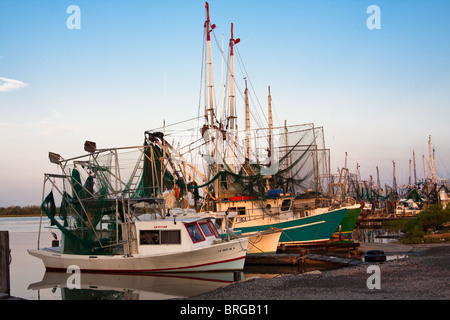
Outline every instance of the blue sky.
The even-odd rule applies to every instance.
[[[217,26],[215,33],[220,42],[223,33],[226,44],[230,33],[230,22],[234,22],[235,38],[241,38],[238,48],[259,100],[265,109],[267,98],[267,85],[271,87],[275,118],[279,124],[313,123],[324,128],[327,147],[331,148],[331,168],[343,167],[345,151],[352,173],[358,161],[363,179],[375,176],[378,165],[382,181],[392,185],[392,159],[396,162],[397,182],[407,183],[410,158],[415,148],[418,177],[423,178],[422,154],[428,155],[428,136],[431,135],[436,151],[436,167],[439,178],[450,178],[450,145],[450,34],[450,1],[378,0],[294,1],[210,0],[211,19]],[[58,1],[0,0],[0,150],[0,206],[40,204],[44,172],[55,172],[47,157],[49,150],[68,157],[82,153],[85,139],[96,141],[99,147],[128,146],[142,143],[144,131],[161,126],[163,121],[171,123],[198,116],[203,28],[205,13],[203,0]],[[378,5],[381,12],[381,29],[371,31],[366,25],[369,5]],[[71,16],[65,10],[73,4],[80,8],[81,29],[68,30],[66,20]],[[220,78],[220,60],[215,56],[215,79]]]

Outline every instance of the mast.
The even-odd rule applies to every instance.
[[[429,137],[429,155],[430,163],[431,179],[431,183],[434,184],[436,183],[436,179],[435,168],[434,160],[433,149],[431,139],[431,134]]]
[[[247,150],[246,152],[246,156],[249,161],[250,157],[250,118],[249,101],[248,94],[247,81],[245,78],[245,103],[246,123],[246,146]]]
[[[397,190],[397,184],[395,170],[395,162],[393,159],[392,163],[393,161],[393,187],[395,193]]]
[[[207,53],[208,77],[209,99],[209,110],[205,104],[205,117],[208,121],[208,112],[209,114],[209,119],[211,130],[214,126],[214,115],[213,94],[212,71],[211,45],[210,36],[210,32],[217,26],[214,24],[211,25],[210,21],[209,10],[209,6],[208,2],[205,2],[206,13],[207,17],[204,25],[206,34],[207,44]]]
[[[223,124],[222,123],[223,109],[223,87],[224,89],[223,80],[223,71],[224,53],[224,36],[222,33],[222,38],[221,57],[221,76],[220,95],[220,100],[219,98],[220,103],[219,118],[219,123]]]
[[[233,28],[233,23],[231,23],[231,36],[229,44],[230,48],[230,96],[229,94],[230,102],[229,100],[230,111],[229,116],[231,132],[235,131],[235,119],[237,118],[235,108],[235,91],[234,87],[235,83],[234,62],[234,45],[240,42],[240,39],[234,39]]]
[[[348,154],[349,153],[345,152],[345,159],[344,166],[345,170],[343,180],[343,186],[345,193],[345,197],[347,193],[347,183],[348,175],[347,158]]]
[[[415,155],[415,151],[413,148],[413,162],[414,178],[414,185],[416,189],[417,187],[417,182],[416,167]]]
[[[230,50],[230,77],[229,81],[230,83],[229,106],[229,110],[228,123],[229,127],[227,131],[227,135],[228,143],[227,142],[228,150],[227,149],[228,157],[228,164],[234,169],[235,147],[236,123],[237,115],[236,117],[235,102],[236,99],[235,94],[235,85],[234,62],[234,45],[240,42],[240,39],[234,39],[233,27],[233,23],[231,23],[231,37],[229,42]]]
[[[423,162],[424,176],[426,177],[424,177],[426,184],[428,180],[428,173],[426,168],[426,164],[425,155],[422,155]]]
[[[412,162],[410,158],[409,161],[409,176],[408,185],[411,186],[411,164]]]
[[[268,110],[269,128],[269,142],[268,155],[269,159],[271,158],[272,150],[272,137],[273,125],[272,108],[271,103],[270,86],[268,86],[268,93],[269,91],[268,100]]]
[[[361,178],[360,173],[360,169],[359,171],[360,166],[358,162],[357,161],[356,168],[356,175],[358,187],[360,187]]]
[[[286,167],[288,170],[288,176],[291,177],[292,177],[292,171],[290,167],[292,162],[291,159],[291,155],[289,152],[288,133],[287,124],[287,120],[285,119],[284,125],[285,141],[285,145],[284,149],[285,149],[286,163]],[[316,168],[314,165],[314,172],[316,178]],[[288,184],[286,187],[286,193],[288,189]],[[317,183],[316,185],[316,191],[317,189]],[[314,158],[313,161],[314,163]]]
[[[213,85],[211,48],[211,44],[210,33],[216,26],[215,24],[211,24],[210,19],[209,10],[209,6],[208,2],[205,2],[206,14],[206,20],[204,25],[206,36],[206,46],[207,48],[206,53],[207,57],[206,62],[208,66],[209,109],[207,106],[207,103],[205,103],[205,118],[206,122],[202,133],[204,134],[209,125],[210,130],[210,134],[209,141],[206,142],[210,144],[211,155],[215,160],[217,157],[217,152],[215,144],[215,136],[216,132],[214,122],[215,115],[214,114],[213,91]],[[217,178],[214,182],[214,196],[215,200],[219,199],[219,182]],[[213,161],[215,162],[210,166],[211,177],[215,175],[218,171],[218,165],[217,161]],[[208,121],[208,115],[209,117],[209,124]],[[207,204],[208,209],[209,205]]]
[[[380,182],[379,170],[378,166],[376,166],[377,176],[377,192],[380,192],[381,187]]]

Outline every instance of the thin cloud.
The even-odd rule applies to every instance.
[[[0,78],[0,92],[6,92],[19,89],[24,87],[28,86],[28,84],[18,80],[1,77]]]
[[[87,127],[73,125],[59,122],[51,120],[44,120],[39,122],[38,127],[38,135],[43,136],[49,136],[69,134],[69,133],[85,131]]]

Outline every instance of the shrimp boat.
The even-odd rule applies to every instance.
[[[186,189],[184,196],[188,196],[189,190],[198,192],[201,187],[203,194],[200,211],[211,211],[218,215],[227,214],[227,228],[244,236],[251,237],[267,235],[267,240],[276,241],[275,245],[328,241],[350,208],[344,207],[332,210],[327,206],[296,210],[294,204],[302,194],[311,194],[313,204],[325,193],[327,184],[324,180],[329,170],[329,150],[325,148],[323,129],[312,124],[286,125],[277,127],[273,125],[272,108],[272,99],[269,86],[267,127],[259,125],[255,130],[250,128],[250,115],[255,115],[255,110],[250,108],[250,95],[246,83],[251,79],[245,74],[245,90],[240,94],[244,98],[245,110],[245,130],[238,130],[238,115],[236,98],[239,87],[234,67],[237,54],[237,63],[243,64],[236,45],[242,41],[234,36],[234,26],[231,22],[231,35],[229,42],[227,62],[226,92],[222,95],[222,86],[220,104],[215,103],[213,77],[211,39],[217,26],[211,22],[208,2],[205,2],[206,20],[204,24],[204,68],[205,92],[204,125],[200,128],[201,136],[199,140],[200,151],[205,169],[202,177],[193,173],[190,177],[198,177],[193,185],[186,187],[180,184],[180,190]],[[195,149],[194,143],[189,143],[191,154]],[[220,55],[224,60],[223,48]],[[161,140],[160,144],[169,145]],[[172,148],[170,152],[179,152]],[[182,155],[187,157],[188,151]]]
[[[185,142],[178,140],[178,148],[168,142],[171,132],[162,133],[152,130],[146,131],[146,143],[160,149],[170,159],[178,159],[171,163],[168,170],[171,174],[168,178],[176,192],[174,202],[168,205],[172,209],[194,207],[195,212],[214,216],[220,230],[230,230],[236,235],[250,238],[249,247],[258,252],[274,252],[277,245],[328,241],[348,212],[348,206],[333,210],[327,205],[316,205],[327,192],[329,173],[329,149],[325,148],[323,127],[316,127],[313,123],[291,125],[273,126],[272,99],[269,86],[268,104],[267,125],[259,123],[257,128],[251,129],[250,121],[257,108],[250,108],[250,94],[246,84],[251,78],[245,73],[245,90],[240,92],[245,104],[245,130],[238,130],[238,114],[236,98],[239,88],[234,66],[236,52],[238,63],[243,64],[236,45],[242,41],[234,36],[234,26],[231,22],[231,33],[226,64],[227,74],[221,85],[220,104],[217,103],[214,91],[211,42],[216,25],[211,22],[208,2],[205,2],[206,20],[204,24],[204,65],[202,77],[205,85],[204,98],[204,123],[196,126],[197,136],[185,134],[191,138]],[[315,206],[298,209],[295,204],[307,196]],[[172,129],[179,139],[181,130]],[[222,47],[220,56],[224,61],[224,51]],[[267,246],[262,244],[262,240],[267,240]],[[258,240],[259,246],[254,242]]]
[[[77,266],[81,271],[95,272],[130,273],[163,272],[194,272],[243,270],[248,244],[248,238],[230,239],[222,239],[209,217],[177,218],[176,214],[166,218],[163,199],[155,197],[142,197],[143,184],[138,188],[131,188],[136,172],[131,169],[131,179],[126,183],[122,180],[124,176],[123,167],[119,165],[119,154],[129,159],[132,150],[136,154],[145,155],[146,146],[97,150],[92,148],[92,142],[87,142],[87,155],[66,160],[54,153],[49,154],[50,160],[60,166],[63,174],[45,174],[44,192],[47,183],[51,181],[52,189],[43,201],[41,209],[50,219],[51,227],[61,230],[61,245],[47,248],[41,248],[38,240],[38,248],[28,250],[29,254],[41,259],[48,271],[66,270],[71,266]],[[58,218],[53,190],[58,190],[61,203]]]
[[[247,235],[256,232],[266,232],[270,230],[282,230],[279,239],[279,245],[296,245],[308,243],[316,243],[329,241],[336,229],[349,211],[348,207],[331,210],[327,208],[317,208],[312,210],[304,216],[297,212],[293,211],[289,204],[294,200],[288,197],[286,198],[279,198],[262,202],[266,206],[271,205],[270,209],[261,207],[261,201],[242,201],[230,202],[223,204],[230,210],[238,209],[239,214],[234,225],[234,229],[240,231],[242,235]]]
[[[234,238],[243,237],[247,238],[249,242],[247,253],[250,254],[269,254],[276,253],[283,230],[273,227],[269,227],[251,232],[247,232],[243,233],[241,229],[236,227],[236,223],[239,219],[239,215],[236,211],[232,212],[225,211],[227,212],[208,212],[208,215],[214,217],[214,222],[223,239],[230,236]]]

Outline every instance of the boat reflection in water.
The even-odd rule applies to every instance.
[[[193,273],[153,273],[136,275],[120,274],[80,273],[80,284],[74,288],[76,284],[72,273],[54,272],[45,272],[42,281],[30,284],[28,290],[44,290],[48,289],[55,293],[57,289],[61,289],[61,300],[163,300],[177,298],[184,298],[193,296],[219,288],[235,281],[235,279],[244,279],[244,274],[240,271],[234,272],[215,272]]]

